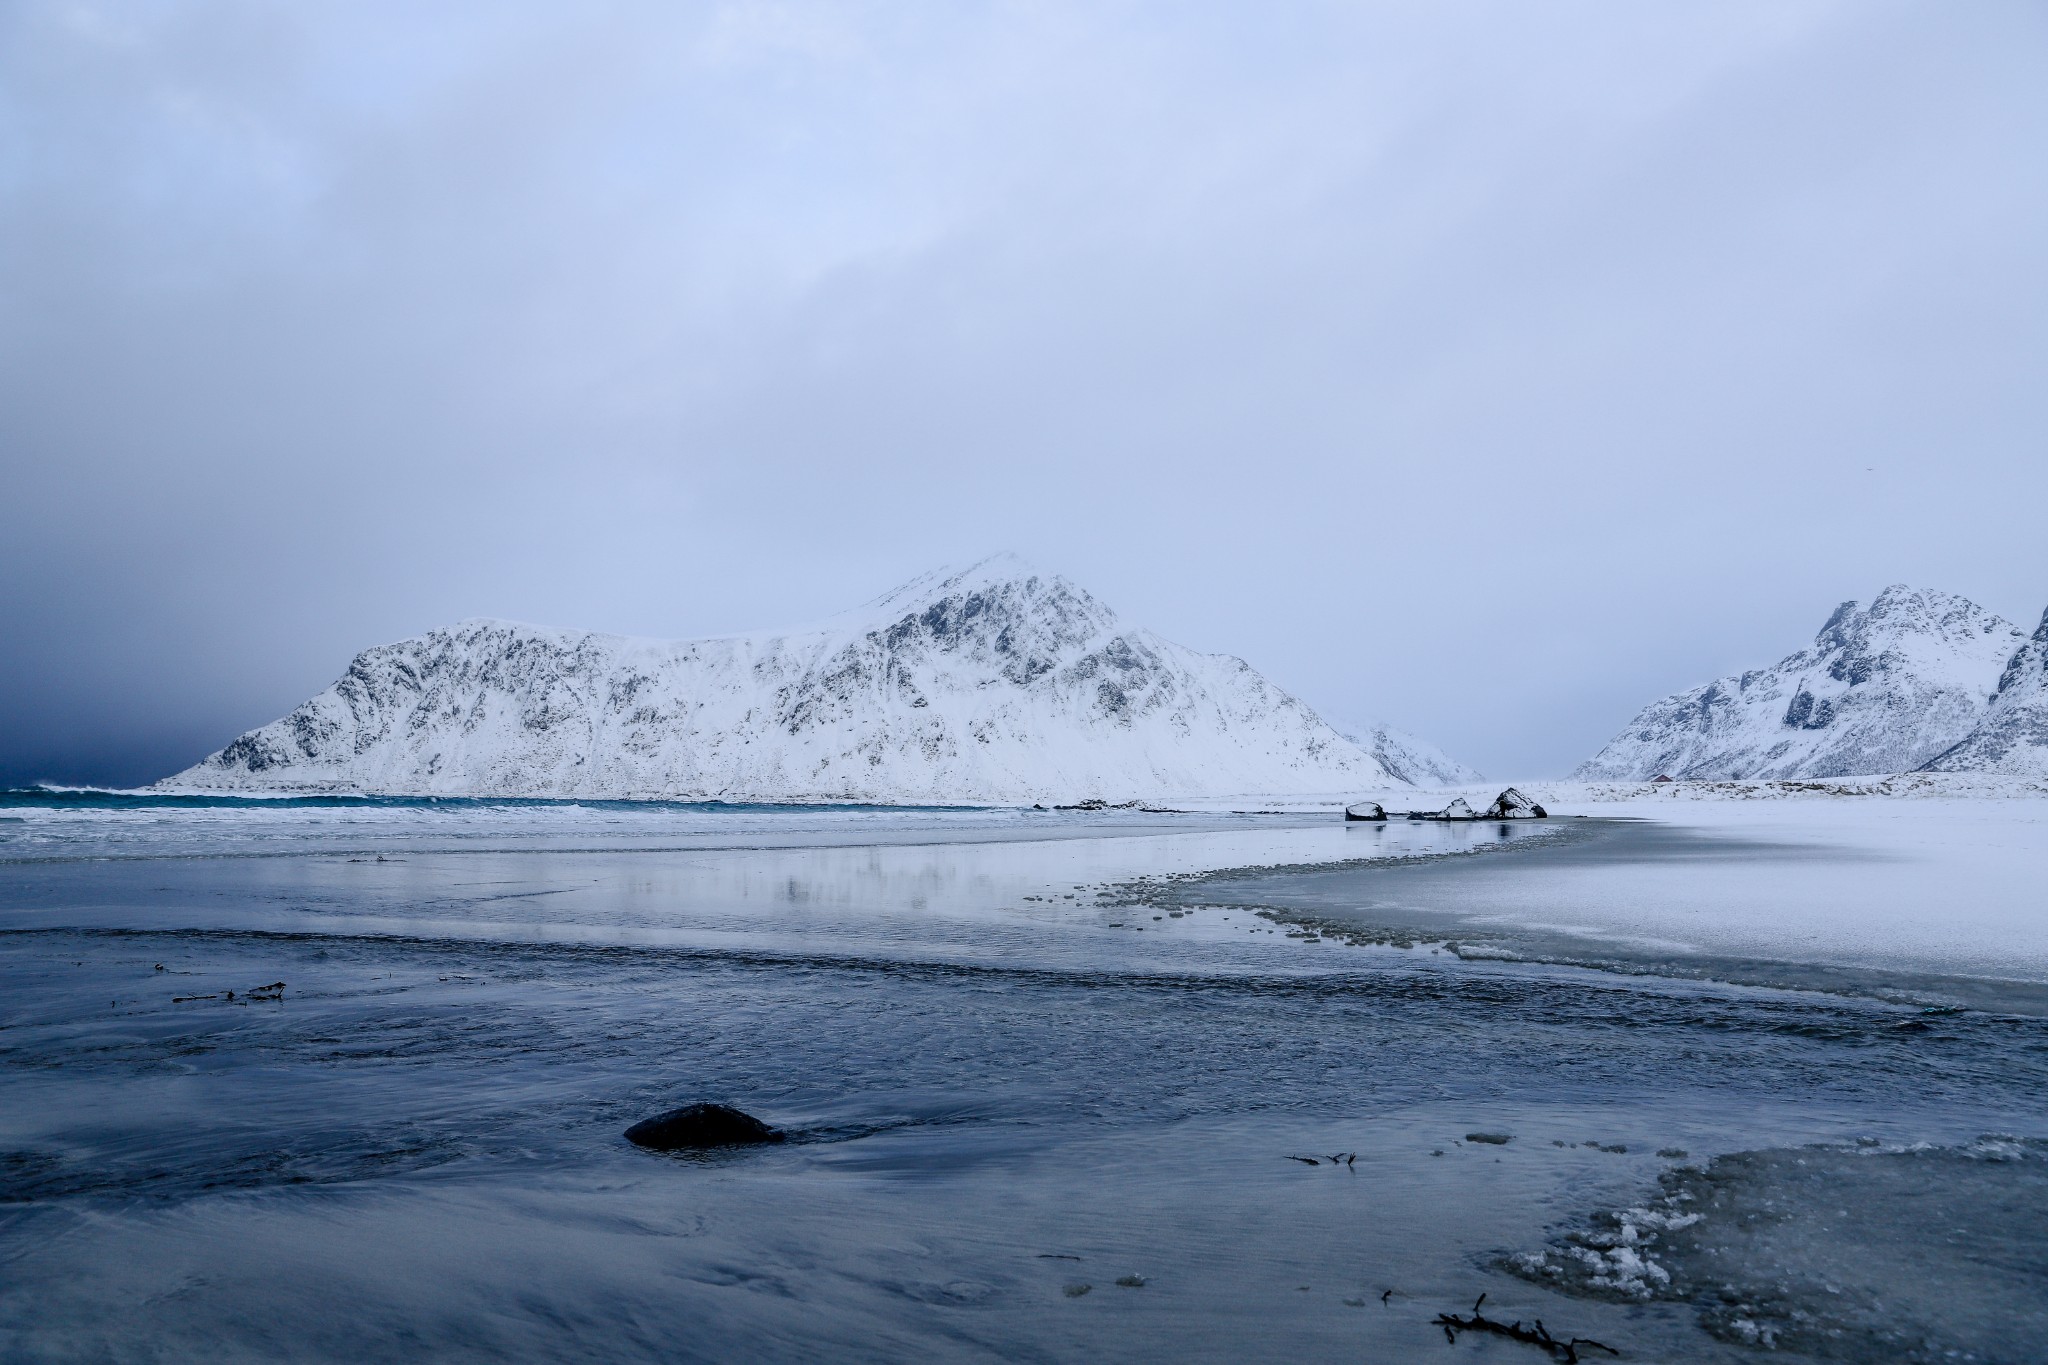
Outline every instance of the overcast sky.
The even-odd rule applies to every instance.
[[[2048,596],[2048,8],[2036,2],[1460,3],[415,4],[14,2],[0,26],[0,778],[135,782],[171,772],[327,685],[357,649],[476,614],[671,637],[784,625],[854,605],[927,568],[1009,548],[1074,578],[1134,621],[1193,647],[1237,654],[1333,716],[1393,719],[1495,776],[1561,774],[1657,695],[1800,648],[1837,603],[1899,581],[1957,591],[2032,627]]]

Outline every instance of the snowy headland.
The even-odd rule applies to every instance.
[[[958,572],[936,571],[815,627],[703,640],[659,641],[478,619],[361,652],[334,686],[158,785],[158,790],[958,805],[1149,803],[1192,809],[1316,809],[1371,796],[1396,809],[1427,809],[1416,789],[1439,789],[1483,807],[1499,788],[1426,741],[1384,725],[1334,726],[1239,658],[1198,653],[1131,625],[1071,581],[1001,554]],[[1546,806],[1636,799],[1773,799],[1803,795],[2028,795],[2048,782],[2048,615],[2033,635],[1956,595],[1892,586],[1870,603],[1837,607],[1807,651],[1652,703],[1565,784],[1518,782]]]
[[[1954,594],[1894,584],[1868,605],[1846,601],[1826,620],[1811,646],[1766,667],[1715,680],[1645,706],[1626,728],[1573,774],[1581,779],[1650,779],[1660,776],[1709,780],[1824,778],[1913,771],[1982,772],[2048,778],[2048,613],[2030,638],[2023,629]]]
[[[1338,801],[1360,788],[1403,782],[1395,772],[1450,772],[1434,748],[1380,729],[1386,762],[1238,658],[1198,653],[1128,624],[1080,586],[1004,555],[959,572],[926,575],[860,608],[806,629],[693,641],[657,641],[477,619],[361,653],[331,688],[161,784],[161,789],[923,804],[1021,804],[1318,793]]]

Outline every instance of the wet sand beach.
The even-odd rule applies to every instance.
[[[1435,1315],[1471,1309],[1613,1344],[1628,1359],[1751,1360],[1766,1332],[1783,1358],[2029,1360],[2043,1297],[2040,1120],[2048,1094],[2048,1028],[2029,1010],[1915,995],[1961,979],[1927,971],[1876,989],[1792,962],[1784,982],[1723,980],[1677,951],[1600,968],[1551,961],[1499,919],[1519,880],[1544,919],[1547,878],[1697,868],[1688,835],[1566,819],[1527,829],[1395,829],[1365,837],[1310,818],[444,810],[366,812],[362,821],[240,810],[45,817],[0,830],[0,1354],[19,1359],[454,1359],[1411,1358],[1449,1352]],[[696,1098],[736,1104],[790,1133],[780,1147],[699,1157],[647,1153],[623,1141],[629,1123]],[[1276,906],[1407,931],[1413,946],[1359,945],[1255,913]],[[1473,905],[1493,919],[1494,957],[1447,952],[1434,935],[1474,940]],[[1868,1267],[1842,1253],[1877,1230],[1913,1252]],[[1457,1353],[1540,1359],[1528,1346],[1465,1334]],[[1854,849],[1796,855],[1863,875]],[[1714,853],[1768,871],[1769,854]]]

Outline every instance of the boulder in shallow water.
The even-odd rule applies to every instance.
[[[1346,807],[1344,814],[1346,821],[1376,821],[1383,822],[1388,818],[1384,809],[1378,802],[1364,801]]]
[[[1427,814],[1423,818],[1434,820],[1456,821],[1471,820],[1478,818],[1464,798],[1458,797],[1440,811]]]
[[[1502,792],[1485,812],[1483,818],[1490,819],[1538,819],[1547,818],[1547,812],[1544,807],[1530,799],[1511,786]]]
[[[696,1103],[643,1120],[626,1130],[624,1136],[636,1145],[655,1150],[681,1150],[778,1143],[785,1140],[784,1133],[741,1111],[717,1103]]]

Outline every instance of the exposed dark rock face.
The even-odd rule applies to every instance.
[[[1388,818],[1384,809],[1378,802],[1364,801],[1348,806],[1345,811],[1346,821],[1362,821],[1383,822]]]
[[[629,1127],[623,1135],[636,1145],[654,1150],[688,1150],[781,1143],[786,1135],[746,1113],[721,1104],[700,1102],[660,1114]]]
[[[1483,814],[1485,819],[1547,819],[1547,812],[1544,807],[1527,797],[1517,789],[1510,787],[1502,792]]]

